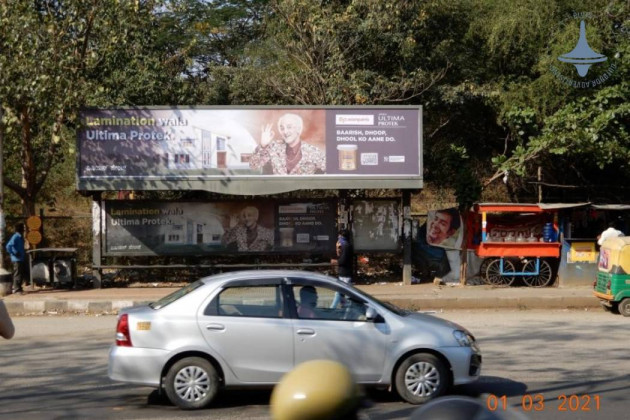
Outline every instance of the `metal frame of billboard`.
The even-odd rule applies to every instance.
[[[423,187],[422,168],[422,107],[418,106],[232,106],[225,107],[208,106],[204,107],[153,107],[87,108],[82,111],[82,122],[77,135],[77,189],[81,191],[134,190],[204,190],[223,194],[244,195],[254,195],[273,194],[303,189],[419,189]],[[266,115],[274,115],[274,121],[278,121],[278,116],[292,110],[303,115],[316,115],[318,110],[324,112],[318,121],[324,125],[312,124],[311,130],[319,129],[328,162],[326,173],[305,175],[252,174],[251,165],[246,163],[251,151],[247,150],[240,154],[239,166],[248,165],[246,170],[223,167],[217,163],[217,156],[208,159],[208,170],[203,169],[199,166],[189,174],[173,169],[173,173],[144,174],[130,170],[130,174],[119,175],[126,165],[116,165],[115,158],[126,159],[133,164],[151,165],[152,163],[128,156],[123,149],[115,151],[104,149],[130,143],[133,134],[128,134],[122,143],[117,133],[97,129],[102,121],[97,118],[90,120],[92,131],[88,133],[88,126],[84,120],[91,113],[123,113],[146,112],[149,117],[155,114],[171,112],[183,114],[190,113],[231,112],[236,115],[242,113],[255,116],[251,121],[246,121],[250,128],[248,136],[250,147],[255,147],[259,144],[252,133],[254,122]],[[331,163],[332,158],[337,163],[338,150],[332,150],[343,143],[365,144],[382,151],[395,150],[396,141],[400,142],[397,150],[414,150],[414,156],[406,156],[402,152],[392,151],[397,155],[387,156],[376,153],[365,153],[366,157],[377,158],[375,162],[366,158],[365,165],[386,165],[390,173],[369,173],[381,170],[368,166],[362,166],[353,171]],[[361,126],[353,131],[338,130],[334,127],[327,127],[326,123],[332,118],[336,125],[347,122],[342,117],[372,116],[372,124],[383,116],[393,120],[381,122],[395,124],[396,114],[392,115],[396,110],[400,110],[399,116],[417,115],[417,120],[409,124],[413,127],[417,124],[417,141],[417,157],[414,147],[405,146],[403,136],[409,135],[404,126],[366,126],[371,130],[364,130]],[[157,134],[158,128],[147,128],[140,140],[144,146],[167,140],[151,138],[151,129]],[[343,136],[339,134],[345,132],[363,133],[374,132],[382,135],[372,137],[356,135]],[[203,129],[203,134],[209,144],[216,140],[210,130]],[[398,168],[414,167],[413,173],[395,173]],[[168,159],[178,155],[176,150],[171,149],[164,152]],[[153,164],[161,158],[150,151],[144,156],[153,157]],[[172,126],[163,125],[160,130],[173,130]],[[202,143],[206,140],[200,139],[189,143]],[[86,152],[90,135],[90,153]],[[397,139],[394,130],[398,130],[401,137]],[[240,132],[245,133],[245,128],[238,126]],[[365,123],[356,119],[348,122]],[[108,146],[108,139],[116,146]],[[417,170],[413,160],[417,159]],[[130,129],[126,126],[122,130]]]

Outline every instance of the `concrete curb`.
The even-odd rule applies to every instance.
[[[109,301],[97,300],[99,301],[72,300],[42,300],[36,301],[5,302],[8,311],[11,316],[40,315],[82,314],[88,315],[103,314],[117,314],[119,310],[126,307],[149,303],[144,301],[119,300]]]
[[[393,299],[389,299],[389,301],[402,308],[413,310],[442,310],[453,309],[457,310],[462,309],[515,309],[519,310],[528,309],[593,309],[601,307],[597,299],[592,298],[574,297],[544,297],[536,298],[532,297],[510,298],[499,297],[491,300],[474,298],[459,298],[431,299],[407,299],[403,298]]]
[[[527,297],[506,297],[484,298],[473,297],[419,298],[389,297],[385,299],[402,308],[416,311],[421,310],[449,310],[510,309],[518,310],[535,309],[590,309],[601,308],[598,300],[592,297],[566,296],[551,297],[547,296],[535,297]],[[39,315],[82,314],[92,315],[97,314],[117,314],[120,309],[131,306],[145,304],[149,301],[131,300],[35,300],[11,302],[5,300],[6,307],[11,316]]]

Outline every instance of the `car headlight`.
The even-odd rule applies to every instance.
[[[475,340],[473,336],[466,332],[461,330],[453,330],[453,335],[456,340],[460,346],[466,347],[470,347],[477,351],[478,351],[478,347]]]

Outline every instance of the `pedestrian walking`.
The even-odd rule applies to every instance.
[[[24,223],[18,223],[15,227],[15,232],[6,245],[6,249],[10,256],[13,267],[13,275],[12,294],[23,294],[22,285],[25,279],[26,271],[25,251],[23,234],[24,232]]]

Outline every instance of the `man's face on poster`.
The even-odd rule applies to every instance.
[[[241,213],[241,222],[249,229],[250,229],[256,226],[258,218],[258,214],[257,210],[251,207],[249,207],[244,209]]]
[[[427,237],[427,242],[430,244],[439,244],[448,238],[454,233],[454,229],[451,228],[452,217],[450,214],[442,212],[435,212],[433,219],[430,221],[429,226]]]
[[[298,115],[284,115],[278,122],[278,129],[285,143],[290,146],[293,146],[299,142],[302,129],[302,122]]]

